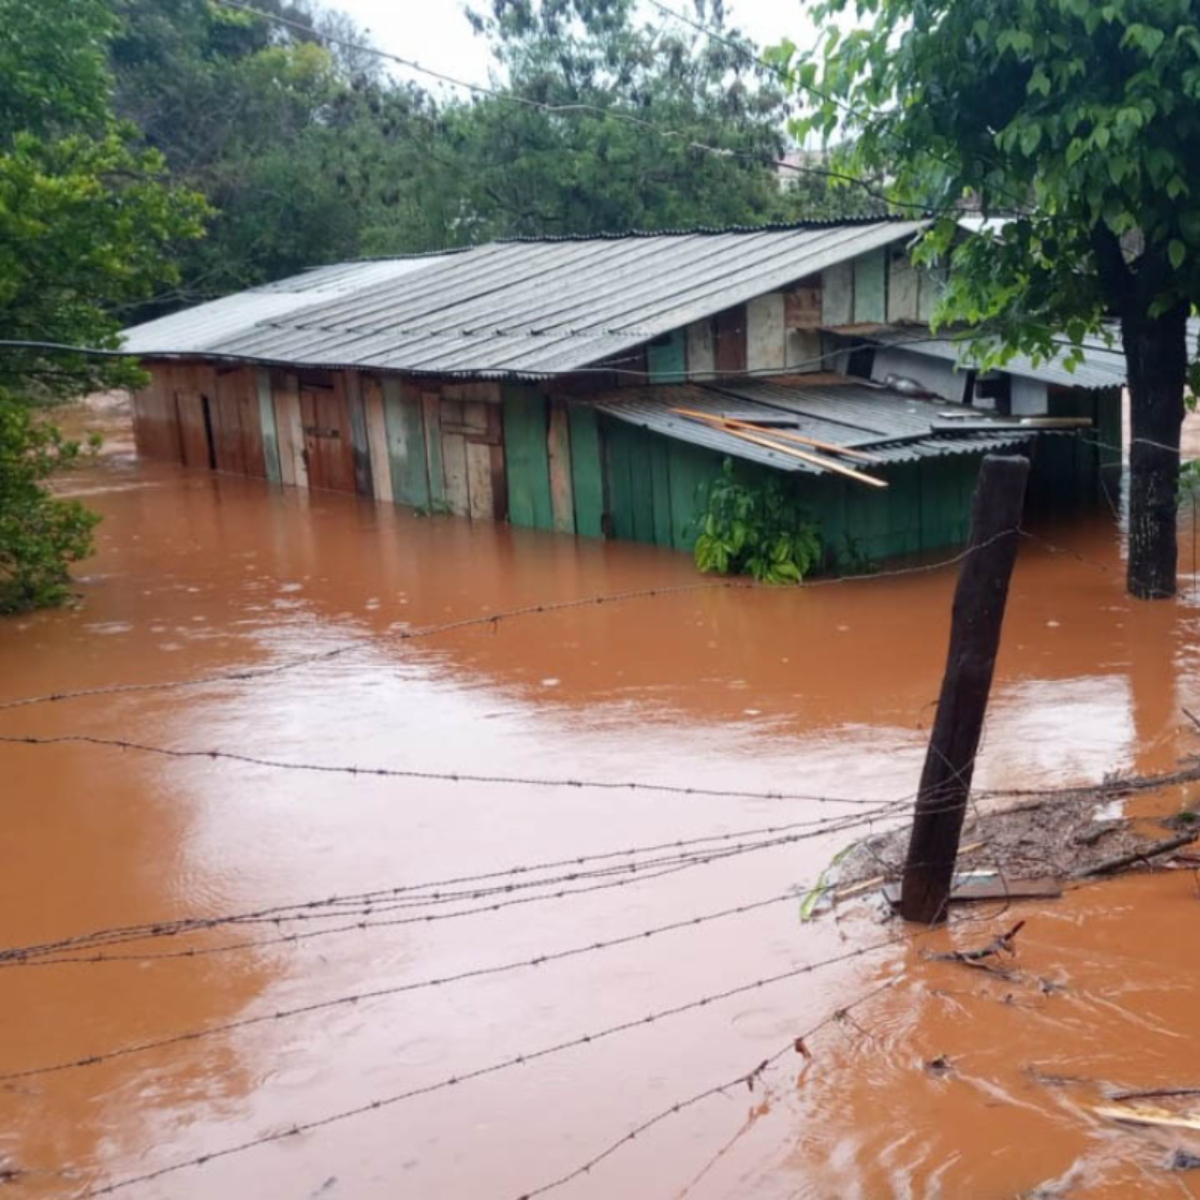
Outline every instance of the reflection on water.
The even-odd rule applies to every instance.
[[[339,657],[257,680],[66,701],[0,714],[2,733],[78,733],[295,760],[517,776],[623,779],[891,800],[913,791],[941,677],[952,570],[789,591],[707,590],[515,618],[409,642],[396,631],[530,604],[696,582],[686,556],[386,511],[342,496],[273,491],[253,481],[187,474],[115,453],[71,481],[106,517],[77,609],[0,623],[0,699],[111,683],[166,680],[271,664],[344,646]],[[1191,1063],[1186,922],[1195,915],[1190,880],[1172,876],[1090,888],[1035,911],[1020,939],[1021,969],[1067,989],[1005,985],[902,947],[375,1114],[129,1190],[136,1196],[513,1196],[567,1171],[664,1105],[743,1071],[876,981],[896,982],[855,1016],[814,1038],[812,1067],[786,1059],[754,1093],[738,1091],[664,1123],[562,1193],[574,1196],[1000,1196],[1070,1178],[1081,1195],[1175,1194],[1145,1135],[1115,1129],[1089,1114],[1099,1082],[1200,1081],[1200,1061]],[[249,908],[823,815],[809,802],[329,776],[206,760],[164,760],[98,747],[0,747],[7,856],[0,882],[0,944],[24,944],[100,927]],[[76,1186],[122,1178],[829,956],[881,936],[872,914],[802,926],[786,904],[602,954],[313,1014],[93,1067],[0,1084],[0,1157],[29,1173],[10,1186],[15,1196],[63,1195],[65,1167]],[[628,887],[451,922],[380,929],[250,952],[147,963],[85,964],[0,970],[0,1072],[65,1060],[149,1038],[614,937],[810,884],[846,838],[833,835]],[[1195,746],[1180,713],[1199,699],[1192,602],[1134,607],[1124,597],[1115,531],[1101,519],[1037,531],[1081,557],[1023,544],[977,784],[983,788],[1074,781],[1166,765]],[[936,939],[987,940],[1006,920],[998,918]],[[931,1074],[922,1064],[941,1055],[954,1070]],[[1048,1085],[1037,1072],[1094,1082]]]

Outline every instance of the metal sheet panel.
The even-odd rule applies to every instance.
[[[589,366],[685,326],[919,232],[926,222],[881,220],[752,230],[674,233],[492,243],[443,258],[398,260],[410,268],[385,279],[356,285],[353,274],[335,277],[336,296],[311,305],[314,293],[292,281],[286,294],[263,288],[205,307],[126,332],[126,344],[136,354],[198,353],[245,357],[260,361],[329,367],[352,366],[417,373],[528,377],[567,372]]]
[[[1126,366],[1118,335],[1112,346],[1101,336],[1089,336],[1083,342],[1084,360],[1072,371],[1067,368],[1066,359],[1070,349],[1066,346],[1055,358],[1035,364],[1029,356],[1016,355],[999,368],[1012,375],[1058,386],[1098,390],[1125,386]],[[973,358],[967,334],[960,337],[932,338],[911,329],[884,329],[872,330],[869,337],[884,344],[903,348],[909,352],[951,362],[965,370]],[[1189,344],[1193,346],[1200,328],[1199,321],[1195,330],[1190,330]]]
[[[1030,440],[1035,435],[1001,430],[946,434],[933,432],[932,423],[942,418],[947,409],[961,411],[958,406],[911,398],[860,385],[789,386],[754,382],[733,385],[627,388],[601,395],[593,401],[600,411],[623,422],[702,448],[782,470],[820,475],[827,474],[820,467],[747,441],[673,411],[680,408],[751,421],[777,422],[781,410],[796,418],[787,431],[855,449],[868,451],[879,460],[877,467],[956,455],[977,454],[1012,448]],[[877,464],[861,464],[869,472]]]

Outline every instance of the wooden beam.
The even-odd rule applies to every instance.
[[[719,428],[730,436],[735,437],[750,443],[759,445],[818,467],[823,470],[842,475],[861,483],[878,488],[888,488],[887,481],[876,478],[845,466],[831,459],[824,458],[795,449],[779,442],[731,427],[720,417],[701,416],[696,418],[712,427]]]
[[[726,424],[753,432],[768,433],[773,437],[781,438],[818,449],[839,454],[867,462],[878,462],[882,461],[878,456],[852,449],[841,445],[807,437],[777,428],[766,429],[751,422],[720,415],[719,420]],[[712,420],[716,415],[683,408],[672,408],[673,412],[692,417],[698,417],[705,420]]]

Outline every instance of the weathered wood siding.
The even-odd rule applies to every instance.
[[[360,380],[370,462],[370,469],[374,498],[388,504],[393,501],[393,487],[384,409],[383,389],[379,380],[370,376],[365,376]]]
[[[712,378],[715,368],[715,351],[713,323],[711,319],[704,319],[688,326],[686,331],[687,351],[687,371],[690,377],[698,377],[702,381]]]
[[[272,372],[272,392],[275,411],[275,423],[279,446],[281,480],[284,484],[307,489],[309,485],[307,462],[297,376],[292,373]]]
[[[763,373],[774,370],[783,371],[787,365],[786,351],[785,296],[781,293],[768,293],[750,300],[745,307],[747,322],[746,347],[746,369],[752,372]]]
[[[349,410],[346,401],[344,380],[340,374],[304,373],[299,378],[299,398],[309,485],[313,490],[331,490],[352,493],[356,491],[354,450]]]
[[[854,270],[852,262],[845,262],[829,267],[822,274],[822,319],[824,325],[833,327],[850,324],[854,318]]]
[[[734,374],[746,371],[747,355],[747,331],[746,306],[740,305],[716,315],[713,322],[714,334],[714,357],[715,369],[718,374]]]
[[[853,262],[853,318],[855,324],[883,324],[886,320],[887,264],[887,253],[884,248],[858,257]]]

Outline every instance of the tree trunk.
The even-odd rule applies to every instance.
[[[1121,325],[1131,399],[1131,424],[1127,591],[1139,599],[1168,598],[1176,593],[1178,484],[1180,460],[1180,441],[1187,367],[1186,307],[1179,305],[1155,319],[1127,310]]]

